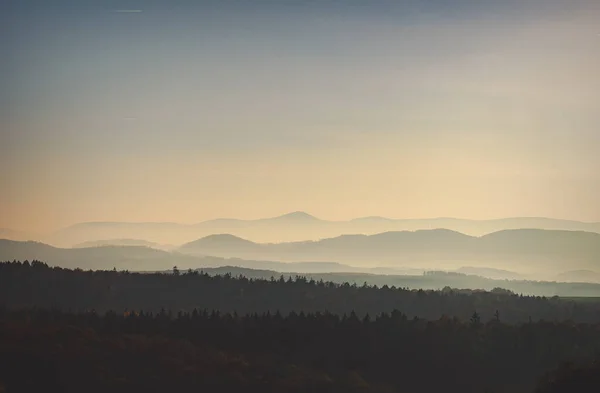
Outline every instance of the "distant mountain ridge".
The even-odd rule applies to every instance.
[[[266,243],[271,242],[286,242],[308,240],[317,240],[351,234],[362,234],[369,235],[393,231],[410,231],[443,228],[474,236],[480,236],[502,230],[519,229],[539,229],[581,231],[600,233],[600,223],[589,223],[569,220],[529,217],[522,217],[486,220],[475,220],[452,218],[412,219],[396,219],[374,216],[357,218],[345,221],[330,221],[321,219],[304,212],[298,211],[275,217],[250,220],[223,218],[205,221],[195,224],[181,224],[170,222],[91,222],[76,224],[58,231],[43,240],[48,243],[59,246],[68,247],[85,242],[121,238],[136,238],[159,244],[182,244],[216,233],[227,233],[256,242]]]
[[[192,242],[175,251],[164,251],[145,246],[127,245],[109,245],[80,248],[58,248],[40,242],[0,240],[0,260],[41,260],[55,266],[88,269],[113,269],[139,271],[171,270],[174,265],[182,270],[226,266],[283,272],[310,273],[334,273],[387,275],[419,275],[425,271],[440,271],[455,272],[501,280],[528,279],[579,282],[599,282],[600,260],[600,234],[581,232],[530,230],[503,231],[481,237],[474,237],[447,230],[423,230],[412,232],[390,232],[374,235],[345,235],[320,241],[280,243],[256,243],[231,235],[212,235]]]
[[[247,260],[236,258],[225,258],[210,256],[196,256],[179,253],[174,251],[169,252],[144,246],[124,245],[119,246],[109,245],[74,248],[58,248],[43,243],[31,241],[14,241],[0,238],[0,261],[11,261],[15,260],[26,261],[39,260],[48,263],[52,266],[101,270],[109,270],[115,268],[119,270],[144,271],[171,271],[174,265],[182,269],[196,269],[204,267],[216,267],[233,265],[244,268],[275,270],[282,272],[312,273],[366,271],[352,266],[329,262],[306,262],[286,263],[274,261]]]
[[[479,266],[483,265],[501,269],[513,268],[512,264],[533,268],[551,270],[555,269],[564,270],[562,266],[579,266],[583,269],[596,268],[600,263],[600,234],[590,232],[525,229],[500,231],[480,237],[469,236],[458,232],[443,229],[387,232],[373,235],[346,235],[315,241],[276,243],[256,243],[231,235],[214,235],[182,245],[178,250],[183,253],[229,257],[286,261],[318,261],[325,260],[342,263],[406,266],[423,266],[429,263],[438,267],[451,266],[465,262],[476,262]]]
[[[113,268],[135,270],[142,265],[166,268],[172,267],[174,260],[185,261],[196,260],[191,256],[181,256],[176,258],[169,252],[144,246],[116,246],[112,245],[78,248],[58,248],[39,242],[27,241],[23,242],[0,239],[0,260],[41,260],[57,266],[72,268],[95,269],[109,269]]]
[[[106,239],[104,240],[97,240],[89,241],[74,245],[72,248],[86,248],[93,247],[116,246],[140,246],[153,248],[161,250],[169,250],[177,247],[170,245],[163,245],[156,243],[140,239]]]

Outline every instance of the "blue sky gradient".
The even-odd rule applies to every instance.
[[[584,0],[479,1],[186,1],[25,2],[10,1],[0,6],[0,48],[6,60],[0,63],[0,154],[2,162],[0,226],[41,230],[88,220],[196,221],[217,216],[269,216],[301,209],[332,219],[369,215],[401,217],[456,216],[478,218],[523,215],[538,215],[600,221],[600,158],[600,26],[600,5]]]

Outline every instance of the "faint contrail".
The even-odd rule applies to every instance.
[[[113,12],[120,13],[140,13],[143,11],[141,10],[128,9],[125,9],[121,10],[116,10]]]

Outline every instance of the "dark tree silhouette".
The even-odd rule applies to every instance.
[[[263,280],[190,272],[175,274],[139,274],[126,272],[55,269],[35,260],[33,263],[0,263],[0,332],[0,383],[7,391],[116,392],[211,391],[230,392],[403,392],[424,393],[444,391],[465,393],[498,392],[533,393],[539,380],[538,393],[581,392],[584,386],[598,389],[597,366],[578,366],[547,373],[566,361],[587,363],[600,351],[600,325],[597,303],[568,301],[480,291],[463,292],[457,290],[429,291],[330,283],[298,277]],[[486,322],[483,316],[494,315]]]
[[[0,303],[10,307],[33,306],[80,310],[93,308],[99,312],[110,310],[139,309],[156,312],[162,308],[176,310],[217,309],[223,312],[253,313],[276,312],[286,315],[292,311],[325,312],[341,315],[353,311],[362,319],[368,312],[371,316],[398,309],[409,316],[435,320],[444,315],[466,321],[472,319],[474,309],[480,315],[499,319],[500,313],[504,323],[518,323],[530,320],[562,321],[566,320],[591,323],[600,322],[600,302],[580,302],[555,298],[524,296],[497,290],[491,292],[445,288],[441,291],[404,289],[382,286],[339,284],[292,276],[267,279],[251,279],[241,276],[235,277],[230,274],[211,276],[203,272],[191,271],[169,274],[146,274],[110,271],[89,271],[61,269],[35,261],[31,263],[0,263]]]

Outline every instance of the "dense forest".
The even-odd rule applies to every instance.
[[[12,262],[0,264],[0,303],[10,307],[55,307],[77,311],[93,309],[99,312],[131,309],[157,312],[163,309],[175,311],[190,311],[194,309],[214,309],[223,312],[252,313],[279,312],[285,315],[291,312],[328,312],[339,315],[354,311],[358,316],[373,315],[397,309],[410,316],[433,320],[445,315],[467,321],[475,311],[486,321],[492,319],[498,311],[502,322],[513,323],[542,320],[600,323],[600,302],[582,302],[553,298],[523,296],[498,288],[491,291],[461,290],[446,288],[441,291],[408,289],[392,287],[334,283],[302,277],[281,277],[266,279],[251,279],[227,274],[214,276],[196,271],[146,274],[111,271],[93,271],[71,270],[48,266],[40,261],[28,263]]]
[[[164,311],[155,314],[146,312],[68,313],[52,310],[0,310],[0,380],[8,391],[113,392],[211,391],[230,392],[440,392],[585,392],[581,386],[598,387],[598,375],[592,372],[594,366],[562,367],[558,372],[547,374],[565,361],[591,362],[600,349],[600,325],[542,322],[508,325],[496,319],[484,324],[475,313],[467,323],[445,317],[432,322],[409,317],[398,311],[360,319],[353,313],[341,316],[326,313],[256,314],[242,316],[203,310],[174,314]]]
[[[491,292],[453,289],[430,291],[362,285],[338,284],[297,277],[265,279],[212,275],[194,271],[145,274],[113,271],[89,271],[62,269],[38,261],[0,263],[0,391],[122,392],[187,391],[326,392],[473,392],[550,393],[598,391],[598,357],[600,353],[600,305],[596,302],[567,301],[558,298],[526,297],[499,288]]]
[[[204,267],[201,271],[214,275],[224,275],[229,273],[235,276],[242,275],[249,278],[256,278],[269,279],[273,277],[279,277],[283,274],[295,276],[300,275],[316,281],[322,280],[342,284],[347,282],[361,285],[365,282],[371,285],[420,289],[439,290],[448,286],[452,288],[476,288],[490,291],[496,288],[503,288],[519,294],[525,294],[534,296],[587,297],[600,297],[600,284],[585,282],[564,282],[530,281],[520,279],[492,279],[484,277],[475,273],[471,274],[457,272],[439,271],[426,271],[418,275],[413,272],[406,274],[374,274],[347,272],[310,272],[306,273],[294,271],[289,272],[283,271],[263,270],[233,266]],[[583,276],[594,277],[592,272],[580,272]]]

